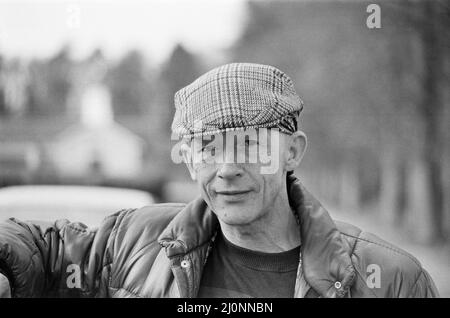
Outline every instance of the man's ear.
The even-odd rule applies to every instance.
[[[287,151],[287,155],[285,169],[287,171],[291,171],[298,167],[301,162],[307,147],[307,138],[303,131],[297,131],[291,135],[290,135],[286,143]]]
[[[183,159],[188,169],[192,180],[196,181],[196,172],[193,165],[193,161],[192,150],[190,146],[188,144],[184,143],[183,143],[180,148]]]

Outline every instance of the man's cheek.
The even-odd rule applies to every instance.
[[[201,195],[206,202],[210,205],[212,204],[212,200],[214,200],[215,196],[214,197],[214,192],[211,188],[210,184],[206,183],[201,183],[200,186]]]
[[[210,184],[213,180],[215,175],[215,169],[211,168],[212,167],[198,166],[194,166],[194,171],[196,172],[197,180],[202,186],[206,186]]]

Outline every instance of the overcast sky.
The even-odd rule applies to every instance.
[[[119,58],[128,50],[134,48],[140,49],[155,63],[163,61],[176,43],[181,42],[189,49],[195,52],[212,52],[228,46],[239,36],[245,15],[245,0],[149,0],[145,1],[129,0],[89,0],[77,1],[55,0],[51,1],[37,0],[12,0],[8,1],[0,0],[0,54],[10,57],[17,56],[27,58],[52,56],[65,44],[70,44],[74,58],[82,58],[91,53],[93,49],[101,47],[108,58]]]

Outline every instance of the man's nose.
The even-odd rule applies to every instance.
[[[232,179],[237,177],[241,177],[243,174],[243,169],[238,164],[234,163],[223,163],[219,169],[218,168],[217,176],[222,179]]]

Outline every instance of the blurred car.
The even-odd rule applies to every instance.
[[[154,203],[154,199],[152,195],[144,191],[132,189],[100,187],[86,186],[35,185],[31,186],[16,186],[0,188],[0,221],[12,217],[22,220],[54,221],[58,219],[67,219],[72,222],[80,222],[92,227],[98,226],[105,217],[118,211],[125,208],[137,208]]]

